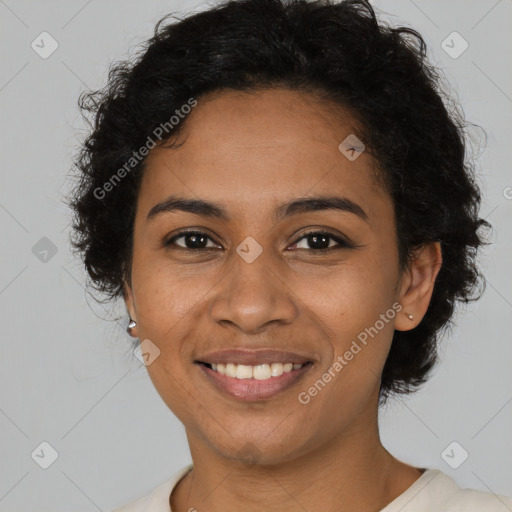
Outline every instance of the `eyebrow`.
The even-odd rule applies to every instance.
[[[323,210],[337,210],[352,213],[368,223],[368,217],[364,210],[356,203],[344,197],[328,195],[330,196],[319,196],[298,198],[279,205],[274,212],[274,217],[277,222],[293,215]],[[146,220],[149,221],[164,212],[182,211],[202,216],[217,218],[227,222],[232,219],[225,208],[220,204],[199,199],[190,199],[173,195],[153,206],[147,215]]]

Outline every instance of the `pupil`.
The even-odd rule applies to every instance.
[[[191,248],[198,248],[197,244],[197,240],[200,239],[199,245],[203,246],[200,244],[204,243],[206,237],[203,235],[193,234],[189,234],[187,240],[192,240],[192,247],[187,243],[186,245]]]
[[[310,245],[315,246],[312,248],[321,249],[328,248],[329,244],[329,237],[325,235],[309,235],[309,241]]]

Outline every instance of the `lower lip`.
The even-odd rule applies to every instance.
[[[222,391],[234,398],[244,401],[254,401],[271,398],[291,387],[301,379],[306,372],[308,372],[312,364],[308,363],[298,369],[283,373],[282,375],[263,380],[252,379],[240,379],[226,376],[215,371],[202,364],[198,364],[199,368],[212,384]]]

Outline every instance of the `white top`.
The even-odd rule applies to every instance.
[[[379,512],[508,512],[512,511],[512,497],[505,496],[466,488],[461,489],[453,479],[438,469],[426,469],[419,479],[414,482],[410,487]],[[162,483],[147,495],[109,512],[172,512],[169,503],[169,496],[176,485],[194,466],[190,464]]]

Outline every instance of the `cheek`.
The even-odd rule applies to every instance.
[[[137,263],[134,257],[134,269],[132,277],[138,317],[143,328],[149,331],[160,332],[168,331],[175,324],[189,315],[193,315],[195,309],[200,302],[202,297],[213,287],[210,281],[205,275],[192,274],[186,270],[178,269],[170,264],[162,257],[156,258],[144,257],[142,256]]]
[[[341,358],[342,369],[337,365],[334,389],[345,390],[347,386],[353,388],[375,384],[376,375],[380,375],[390,347],[394,331],[394,319],[400,307],[395,299],[395,289],[397,274],[394,270],[396,263],[384,250],[361,253],[359,258],[354,258],[332,273],[322,286],[320,292],[310,296],[310,305],[318,317],[328,328],[332,336],[333,359],[331,365]]]
[[[396,278],[393,268],[384,261],[365,255],[358,259],[354,258],[353,262],[347,263],[332,272],[314,294],[309,294],[320,317],[329,323],[335,332],[353,335],[374,323],[393,303]],[[305,291],[305,297],[309,296]]]
[[[137,299],[137,312],[140,323],[139,336],[141,341],[148,339],[158,347],[159,355],[146,369],[155,388],[170,410],[183,421],[191,418],[191,397],[195,396],[195,391],[191,385],[189,375],[191,369],[189,349],[186,341],[200,336],[197,318],[201,309],[200,298],[207,290],[200,289],[199,280],[191,282],[185,277],[176,278],[176,273],[165,269],[165,267],[147,266],[153,270],[142,273],[134,279],[134,292]]]

